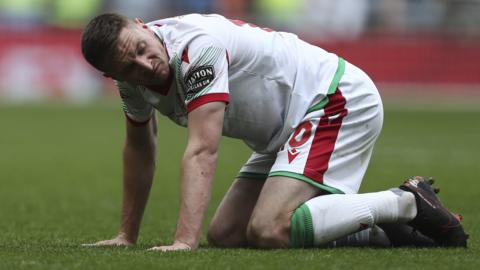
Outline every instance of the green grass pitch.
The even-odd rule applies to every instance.
[[[393,109],[386,106],[384,127],[362,187],[363,192],[382,190],[399,185],[404,178],[413,174],[435,176],[441,190],[441,198],[448,207],[463,214],[465,227],[470,236],[469,249],[390,249],[356,248],[263,251],[248,249],[217,249],[208,247],[204,236],[199,250],[193,252],[169,253],[151,253],[144,249],[160,243],[170,244],[174,232],[179,199],[179,165],[186,139],[186,131],[163,119],[159,119],[158,167],[138,246],[130,248],[86,248],[79,245],[113,237],[118,228],[121,193],[121,155],[124,132],[123,116],[119,106],[101,104],[78,107],[54,104],[21,106],[0,105],[0,269],[329,269],[478,269],[480,262],[479,228],[480,216],[479,206],[480,184],[479,154],[480,150],[480,109],[465,110],[434,108]],[[209,218],[241,165],[251,152],[239,141],[223,139],[212,200],[209,212]]]

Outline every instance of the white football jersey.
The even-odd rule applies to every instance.
[[[193,14],[150,22],[148,25],[165,45],[170,58],[169,63],[175,79],[167,93],[160,93],[140,85],[133,85],[123,82],[117,82],[127,117],[136,122],[143,122],[149,119],[155,109],[179,125],[186,126],[188,113],[198,107],[209,102],[220,101],[228,103],[224,118],[223,135],[244,140],[257,153],[276,153],[305,115],[308,109],[325,97],[336,72],[339,58],[335,55],[301,40],[294,34],[274,31],[236,20],[229,20],[219,15],[206,15]]]

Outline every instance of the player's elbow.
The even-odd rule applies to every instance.
[[[218,155],[216,151],[212,151],[207,149],[203,150],[192,151],[191,149],[187,149],[187,150],[184,154],[182,161],[182,167],[185,169],[195,169],[201,171],[204,176],[209,178],[213,178],[216,166],[217,159]]]
[[[192,146],[188,145],[183,157],[183,162],[188,162],[194,160],[205,164],[212,165],[216,164],[216,163],[218,156],[218,147],[208,146],[210,145],[204,145]]]

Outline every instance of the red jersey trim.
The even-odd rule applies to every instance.
[[[214,102],[224,102],[228,104],[229,102],[229,94],[227,93],[210,93],[212,94],[207,94],[199,97],[193,100],[187,105],[187,109],[188,113],[189,113],[195,109],[207,103]]]
[[[186,64],[190,64],[190,62],[188,54],[188,48],[185,48],[187,49],[183,49],[185,50],[183,51],[181,59],[182,61],[188,63]]]
[[[137,121],[136,121],[131,118],[125,113],[125,116],[128,121],[134,126],[139,127],[146,126],[144,125],[148,124],[151,119],[151,117],[150,117],[146,120],[141,122]]]

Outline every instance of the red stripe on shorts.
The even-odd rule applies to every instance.
[[[323,177],[328,168],[329,161],[334,150],[339,131],[341,127],[343,118],[347,115],[347,109],[345,108],[346,100],[338,88],[335,93],[329,96],[329,101],[327,105],[324,109],[325,114],[321,119],[316,129],[303,174],[307,177],[319,183],[323,183]]]

